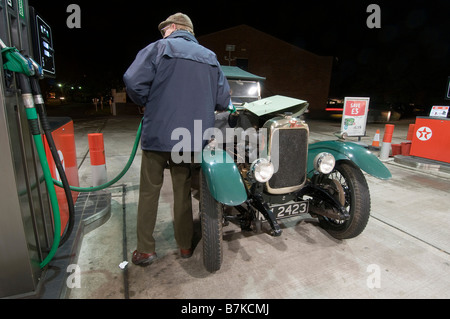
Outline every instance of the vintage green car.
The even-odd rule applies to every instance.
[[[345,239],[357,236],[365,229],[370,213],[370,196],[367,182],[361,170],[381,179],[389,179],[391,174],[381,161],[363,146],[340,139],[309,144],[309,127],[302,117],[308,106],[306,101],[278,95],[261,99],[260,90],[262,78],[233,67],[222,67],[232,90],[232,101],[237,111],[233,113],[220,113],[216,115],[217,138],[207,145],[202,154],[199,182],[200,194],[200,214],[202,229],[204,267],[211,272],[219,270],[223,259],[222,237],[224,227],[231,221],[240,225],[242,230],[261,231],[261,222],[268,222],[273,236],[280,236],[282,232],[277,220],[307,213],[318,218],[320,225],[336,238]]]

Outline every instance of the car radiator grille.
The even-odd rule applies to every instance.
[[[291,192],[300,189],[306,181],[307,160],[308,138],[308,127],[297,127],[295,128],[278,128],[274,129],[271,135],[270,155],[275,167],[276,172],[271,179],[267,182],[266,186],[269,193],[278,194]]]

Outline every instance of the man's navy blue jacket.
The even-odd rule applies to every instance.
[[[203,133],[206,129],[214,127],[214,110],[222,111],[227,108],[230,100],[230,89],[227,81],[223,74],[215,54],[199,44],[195,37],[187,31],[180,30],[174,32],[168,37],[152,43],[140,51],[134,61],[124,75],[124,81],[126,85],[128,95],[134,103],[145,107],[141,140],[142,150],[171,152],[174,146],[187,137],[176,134],[172,137],[172,133],[189,132],[191,141],[191,149],[182,149],[186,151],[200,151],[204,144],[202,140]]]

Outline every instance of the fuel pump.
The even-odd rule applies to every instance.
[[[74,205],[69,183],[66,176],[64,169],[59,159],[56,146],[51,133],[51,129],[46,115],[44,102],[38,81],[44,77],[44,73],[42,67],[36,63],[33,59],[21,55],[16,48],[7,47],[0,38],[0,46],[2,50],[2,54],[6,63],[4,63],[4,69],[17,73],[19,77],[20,86],[22,91],[22,97],[26,106],[30,106],[33,102],[29,101],[31,92],[39,116],[41,125],[43,129],[58,172],[62,182],[60,186],[64,188],[69,211],[69,221],[64,235],[58,245],[60,246],[65,243],[70,236],[74,223]],[[40,135],[39,129],[34,128],[35,125],[34,120],[30,120],[30,127],[33,131],[39,133],[34,135]],[[29,93],[24,94],[25,91]]]
[[[59,207],[52,177],[50,172],[40,131],[39,123],[29,78],[36,76],[36,70],[40,74],[40,67],[32,60],[23,56],[16,48],[7,47],[1,39],[0,44],[2,51],[2,55],[4,62],[3,68],[15,73],[18,79],[20,89],[31,133],[36,146],[40,162],[41,162],[44,178],[50,198],[53,211],[54,223],[54,238],[51,250],[40,266],[42,269],[52,259],[60,243],[60,236],[61,228]],[[34,82],[35,91],[38,83]]]
[[[2,170],[2,180],[0,184],[0,242],[4,243],[0,247],[0,267],[3,273],[0,283],[0,297],[18,296],[30,294],[37,291],[46,266],[53,258],[59,246],[63,244],[70,235],[71,229],[70,215],[74,216],[72,197],[66,196],[69,208],[69,222],[61,239],[61,222],[59,205],[43,142],[42,128],[47,132],[46,117],[38,81],[43,77],[44,71],[40,64],[54,74],[53,51],[50,34],[41,20],[39,25],[32,21],[38,18],[34,11],[28,7],[28,0],[0,0],[0,130],[0,166]],[[34,41],[31,30],[35,26],[42,31],[43,36],[47,35],[47,39],[38,38],[37,42],[43,47],[42,54],[34,54],[39,50],[34,50],[32,45]],[[65,192],[71,194],[62,166],[58,168],[59,156],[55,158],[52,152]],[[55,149],[52,139],[46,134],[50,150]],[[41,62],[37,64],[29,55],[35,57]],[[37,111],[35,105],[39,107]]]
[[[54,53],[50,27],[45,22],[28,4],[28,0],[0,0],[0,45],[1,49],[0,62],[0,150],[0,165],[3,177],[0,183],[0,242],[5,244],[0,246],[0,267],[2,271],[2,280],[0,280],[0,298],[33,293],[37,291],[46,268],[58,249],[70,234],[72,225],[71,200],[70,191],[83,192],[93,192],[110,186],[116,182],[127,172],[135,156],[140,139],[142,122],[138,129],[135,143],[130,158],[121,173],[108,183],[95,187],[80,187],[70,186],[64,179],[65,175],[63,167],[58,168],[60,161],[47,123],[44,101],[40,93],[39,80],[43,77],[55,77]],[[69,207],[69,222],[61,238],[61,227],[60,209],[54,186],[63,187]],[[45,151],[41,129],[44,133],[62,182],[52,179]]]
[[[130,158],[122,171],[114,178],[110,181],[100,186],[87,188],[70,186],[58,156],[56,148],[46,114],[44,102],[41,93],[38,80],[43,78],[44,71],[42,67],[29,57],[25,57],[15,48],[6,46],[0,38],[0,46],[2,50],[2,56],[4,61],[3,68],[16,74],[18,81],[30,128],[37,150],[44,174],[44,178],[48,189],[54,216],[54,239],[51,251],[40,265],[42,269],[53,257],[58,246],[62,245],[70,235],[74,221],[74,206],[71,194],[71,190],[82,192],[90,192],[100,190],[108,187],[115,183],[127,172],[133,161],[136,154],[140,138],[142,126],[142,122],[138,129],[137,135]],[[61,226],[59,207],[53,184],[64,188],[69,209],[69,223],[62,239],[60,238]],[[43,129],[59,174],[61,178],[61,182],[52,179],[49,169],[41,136],[38,118],[38,112],[41,125]],[[52,71],[55,67],[52,63]],[[45,28],[42,33],[46,34]],[[43,47],[49,48],[48,44]],[[43,63],[46,58],[42,58]]]
[[[0,45],[4,62],[4,68],[15,73],[18,78],[24,104],[29,124],[42,166],[44,177],[50,197],[54,215],[54,239],[51,251],[40,265],[41,268],[48,264],[56,252],[56,250],[62,242],[60,237],[61,227],[59,207],[54,186],[54,184],[64,188],[69,206],[69,222],[67,231],[65,233],[64,242],[68,238],[73,227],[74,213],[74,206],[71,194],[71,189],[76,191],[85,192],[89,192],[104,189],[116,183],[127,172],[133,161],[139,144],[142,126],[142,121],[138,129],[137,135],[130,158],[122,171],[114,178],[105,184],[95,187],[82,188],[70,186],[68,182],[63,168],[60,161],[45,112],[45,108],[38,81],[38,79],[43,77],[43,72],[41,66],[36,63],[32,58],[22,56],[17,49],[8,47],[0,40]],[[56,165],[61,178],[63,182],[60,183],[52,178],[41,137],[38,119],[38,111],[40,121],[51,150]]]

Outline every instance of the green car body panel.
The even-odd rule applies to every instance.
[[[338,140],[339,141],[324,141],[308,145],[308,177],[311,177],[314,172],[314,159],[319,153],[324,152],[330,153],[335,157],[336,161],[343,160],[349,160],[356,164],[360,168],[367,173],[377,178],[384,180],[389,180],[392,176],[390,172],[382,162],[376,156],[363,146],[355,143]]]
[[[211,150],[205,149],[202,153],[203,155],[201,165],[203,173],[205,174],[207,185],[212,196],[219,202],[229,206],[236,206],[241,204],[247,200],[247,194],[245,186],[237,166],[229,154],[220,149]]]

